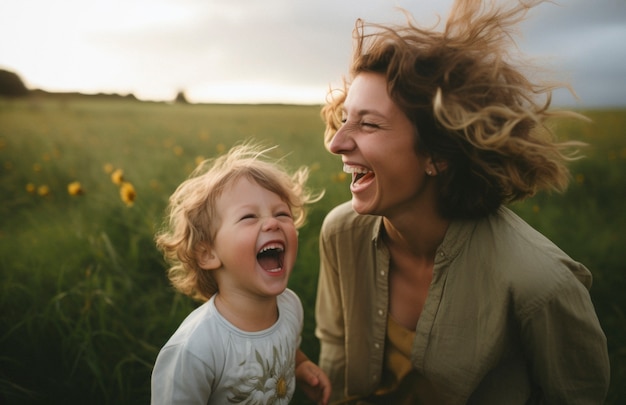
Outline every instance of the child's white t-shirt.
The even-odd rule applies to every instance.
[[[189,314],[159,353],[152,373],[151,392],[151,404],[217,404],[222,405],[231,403],[244,404],[288,404],[295,390],[295,354],[299,346],[303,322],[303,309],[300,300],[293,291],[286,289],[277,299],[279,314],[277,322],[270,328],[257,332],[246,332],[237,328],[220,315],[214,304],[215,296]]]

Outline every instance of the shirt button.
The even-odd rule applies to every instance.
[[[381,309],[379,309],[378,312],[379,316],[383,316],[384,315],[384,311]]]
[[[372,376],[372,381],[376,381],[377,380],[377,376],[378,375],[374,374]]]
[[[445,254],[444,252],[440,252],[439,254],[442,258],[443,256],[444,258]]]
[[[380,273],[381,276],[384,276],[385,275],[385,271],[383,270],[381,270]]]
[[[377,341],[374,345],[375,348],[378,349],[380,348],[380,345]]]

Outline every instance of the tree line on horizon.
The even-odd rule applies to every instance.
[[[14,98],[25,97],[33,95],[43,96],[82,97],[92,97],[114,99],[122,99],[139,101],[135,95],[131,93],[127,95],[122,95],[114,93],[100,93],[91,95],[78,92],[70,92],[56,93],[38,89],[29,89],[24,83],[21,77],[16,73],[8,70],[0,69],[0,97]],[[179,104],[189,104],[184,91],[180,90],[173,101]]]

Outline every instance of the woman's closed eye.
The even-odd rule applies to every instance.
[[[361,122],[360,125],[365,127],[374,128],[378,128],[380,127],[376,124],[371,122]]]
[[[342,118],[341,120],[342,126],[344,126],[348,125],[352,127],[364,127],[370,129],[376,129],[380,127],[379,125],[373,122],[369,121],[364,121],[362,120],[358,122],[349,122],[347,118]]]

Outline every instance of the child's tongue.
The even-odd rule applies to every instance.
[[[268,251],[263,253],[262,253],[257,256],[257,260],[263,269],[267,271],[272,270],[278,269],[282,267],[282,264],[280,258],[280,254],[276,251]]]

